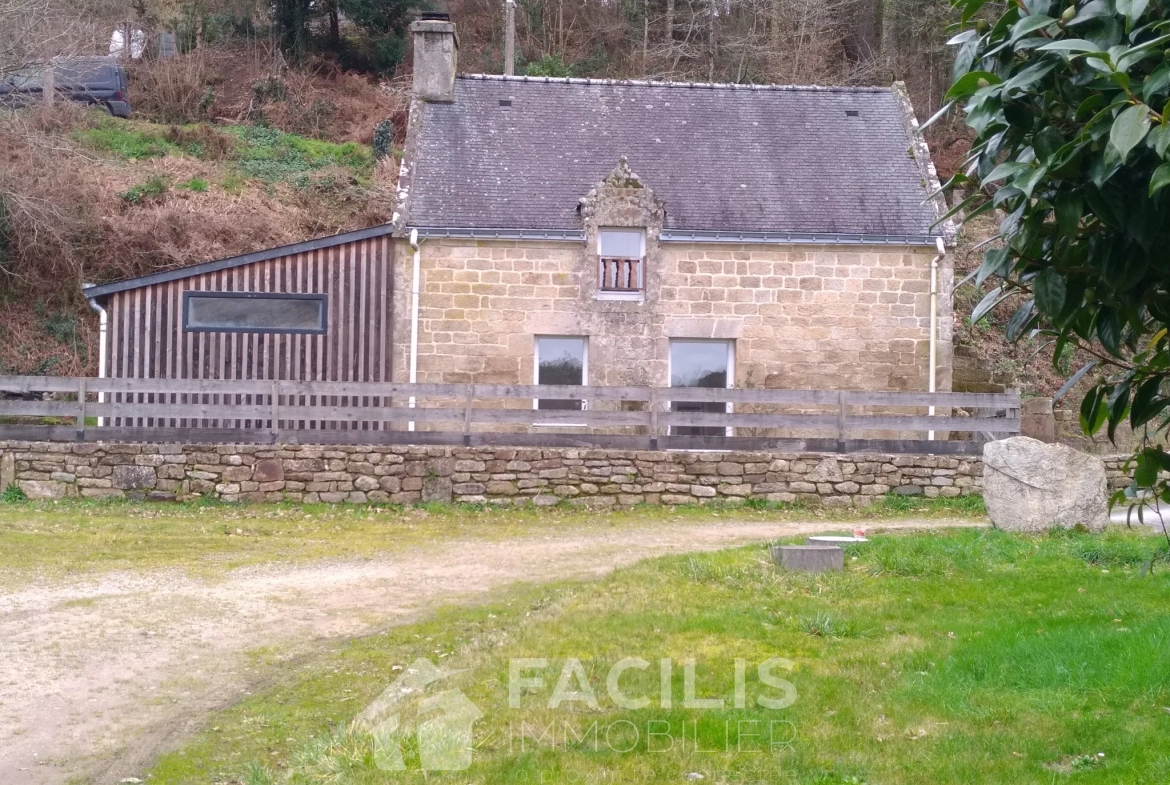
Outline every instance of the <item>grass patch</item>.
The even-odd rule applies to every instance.
[[[169,156],[188,156],[202,160],[222,162],[232,174],[243,181],[254,180],[271,185],[285,183],[301,188],[329,185],[334,180],[329,170],[342,170],[353,184],[366,184],[374,170],[374,157],[371,148],[352,142],[338,144],[304,137],[263,126],[247,125],[215,127],[205,124],[169,126],[139,121],[105,121],[73,133],[75,140],[92,149],[126,160],[141,160]],[[225,190],[232,191],[232,186],[224,182]]]
[[[262,126],[235,126],[229,130],[241,141],[234,166],[243,176],[268,183],[287,182],[300,187],[307,187],[313,184],[312,175],[328,167],[339,167],[349,170],[351,177],[364,182],[373,172],[374,161],[372,152],[366,147],[353,143],[339,144],[309,139]]]
[[[72,137],[77,141],[93,149],[127,160],[140,160],[182,154],[182,149],[167,138],[167,127],[138,121],[113,121],[107,119],[93,127],[85,128],[75,131]]]
[[[145,182],[118,194],[120,198],[130,204],[139,204],[152,201],[166,194],[170,187],[170,179],[164,176],[152,176]]]
[[[209,500],[178,503],[155,503],[109,500],[25,501],[18,487],[0,498],[11,502],[0,509],[0,580],[24,581],[31,575],[54,577],[82,572],[179,567],[202,574],[273,561],[287,562],[339,557],[361,557],[460,536],[481,539],[568,528],[604,530],[611,527],[732,520],[749,522],[825,520],[842,522],[846,531],[859,521],[897,520],[905,515],[892,513],[876,505],[865,510],[798,506],[761,510],[715,504],[667,508],[648,506],[613,512],[593,512],[570,507],[503,509],[490,505],[427,504],[409,508],[391,505],[267,504],[230,504]],[[914,518],[955,518],[951,501],[939,499],[913,511]]]
[[[191,191],[197,193],[205,193],[209,188],[209,182],[205,178],[193,177],[176,185],[177,188]]]
[[[432,621],[337,645],[319,656],[282,666],[275,684],[211,718],[206,730],[184,748],[164,757],[150,775],[150,783],[242,782],[247,783],[673,783],[691,781],[722,783],[1053,783],[1165,783],[1170,773],[1164,741],[1170,729],[1170,615],[1170,574],[1141,577],[1132,565],[1105,571],[1085,558],[1093,534],[1013,535],[987,529],[874,537],[874,541],[851,551],[844,574],[813,576],[777,571],[759,546],[703,556],[661,558],[623,570],[597,583],[519,588],[484,608],[442,610]],[[374,739],[351,721],[418,657],[455,672],[426,695],[458,688],[485,714],[474,726],[474,761],[465,772],[419,771],[421,752],[414,742],[403,744],[405,773],[380,772]],[[792,663],[773,672],[792,684],[796,699],[784,708],[761,708],[756,699],[786,694],[762,681],[756,667],[774,656]],[[544,681],[520,692],[520,708],[509,708],[509,659],[542,657],[548,665],[528,670]],[[629,656],[649,664],[624,671],[619,684],[624,696],[649,698],[647,706],[622,708],[606,687],[611,665]],[[574,659],[581,664],[569,687],[596,696],[595,709],[580,699],[549,709],[554,686]],[[1144,553],[1158,547],[1156,536],[1112,532],[1110,539]],[[721,708],[688,708],[684,704],[690,659],[694,660],[693,696],[724,701]],[[661,659],[670,657],[670,707],[661,706]],[[736,658],[746,662],[742,705],[736,700]],[[931,564],[931,568],[891,572],[890,562]],[[408,729],[416,719],[404,706],[401,720]]]

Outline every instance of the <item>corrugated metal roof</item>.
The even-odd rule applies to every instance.
[[[419,103],[419,135],[412,160],[406,161],[410,176],[407,224],[420,227],[580,229],[577,202],[626,155],[632,168],[666,205],[666,229],[684,231],[841,233],[891,236],[936,235],[934,209],[926,203],[927,185],[913,156],[897,98],[889,88],[829,88],[695,84],[478,76],[458,77],[453,104]]]

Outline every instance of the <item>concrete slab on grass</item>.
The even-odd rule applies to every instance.
[[[773,558],[777,565],[788,570],[818,573],[833,571],[843,571],[844,561],[844,553],[842,548],[830,545],[789,545],[787,546],[773,546],[771,550]]]

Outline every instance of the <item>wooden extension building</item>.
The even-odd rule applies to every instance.
[[[127,280],[85,288],[84,294],[99,310],[101,322],[100,377],[140,378],[383,382],[391,380],[391,324],[393,242],[388,224]]]

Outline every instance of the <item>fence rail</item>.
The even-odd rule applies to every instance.
[[[747,449],[970,454],[982,449],[972,434],[1012,435],[1020,432],[1020,397],[1016,392],[1001,394],[530,385],[309,382],[263,380],[120,379],[0,376],[0,439],[90,441],[430,444],[611,447],[634,449]],[[540,400],[581,401],[580,408],[536,408]],[[678,411],[679,404],[707,404],[702,411]]]

